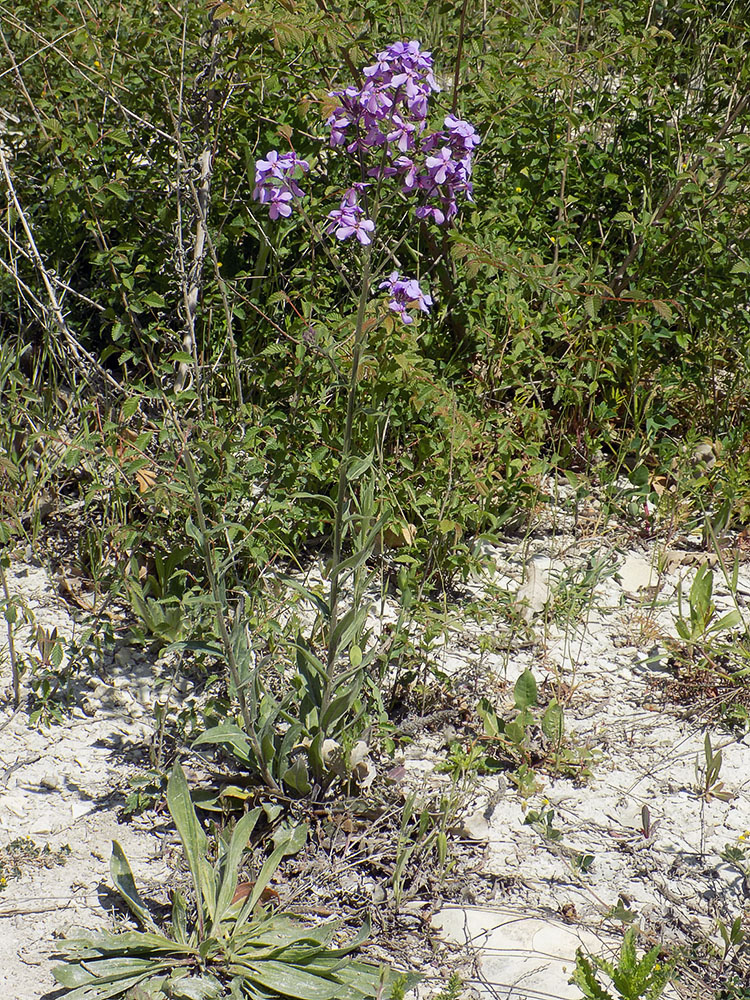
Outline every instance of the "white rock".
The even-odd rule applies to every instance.
[[[524,581],[517,591],[515,600],[521,615],[525,620],[529,621],[537,614],[543,610],[552,593],[551,576],[553,561],[550,557],[543,555],[534,555],[526,564],[524,572]]]
[[[486,842],[490,839],[491,833],[491,828],[489,823],[482,810],[478,810],[473,813],[461,819],[456,830],[459,836],[475,841]]]
[[[584,928],[549,918],[541,918],[511,907],[446,907],[433,917],[432,924],[448,942],[466,946],[477,954],[479,970],[479,996],[494,999],[500,996],[520,1000],[538,996],[553,997],[557,1000],[580,1000],[581,991],[568,982],[575,967],[576,949],[610,958],[619,952],[619,940],[613,936],[607,941]],[[663,993],[665,1000],[673,1000],[678,995],[673,991]]]
[[[75,801],[70,804],[70,810],[74,820],[76,820],[90,813],[94,810],[95,806],[93,802]]]
[[[653,561],[647,559],[640,556],[628,556],[617,573],[622,588],[627,594],[636,595],[640,590],[658,585],[658,571]]]

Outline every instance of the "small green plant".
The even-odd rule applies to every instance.
[[[546,841],[553,843],[560,842],[562,838],[562,831],[558,829],[554,826],[554,810],[550,809],[541,811],[529,810],[524,819],[524,824],[532,826]]]
[[[436,856],[440,877],[444,876],[452,865],[448,857],[448,841],[447,830],[455,817],[456,805],[449,797],[441,797],[437,817],[426,804],[417,814],[416,807],[416,794],[411,792],[404,803],[396,850],[395,866],[391,878],[394,899],[397,909],[405,896],[406,879],[410,863],[418,858],[422,864],[429,855]]]
[[[554,620],[564,624],[580,619],[591,607],[596,587],[617,572],[617,565],[609,555],[601,556],[591,554],[587,557],[584,565],[565,568],[556,583],[551,602],[551,614]]]
[[[723,762],[722,750],[715,751],[711,744],[710,735],[706,733],[704,743],[704,763],[701,767],[700,761],[696,758],[695,770],[698,787],[698,796],[707,802],[712,798],[729,801],[735,797],[734,793],[724,789],[724,783],[719,778]]]
[[[463,983],[460,976],[457,972],[452,972],[446,985],[439,993],[435,995],[434,1000],[460,1000],[463,990]]]
[[[488,755],[482,745],[475,743],[467,745],[460,741],[454,739],[449,746],[446,759],[439,764],[437,768],[438,772],[450,774],[454,781],[464,780],[467,776],[485,774],[499,770],[502,766],[493,755]]]
[[[372,1000],[390,997],[396,974],[348,957],[368,936],[367,924],[345,947],[330,947],[338,926],[334,923],[306,926],[290,915],[270,913],[259,907],[267,884],[283,857],[302,849],[308,828],[299,825],[275,840],[275,845],[248,894],[238,893],[238,872],[246,846],[263,809],[257,807],[239,819],[230,837],[220,838],[216,863],[209,861],[209,841],[198,819],[182,769],[175,764],[168,783],[167,802],[181,840],[194,891],[194,902],[190,907],[181,892],[173,890],[171,925],[162,932],[137,890],[130,866],[119,844],[114,843],[110,868],[114,884],[142,929],[120,933],[84,933],[64,940],[58,950],[66,961],[52,970],[67,1000],[99,1000],[122,997],[145,1000],[217,1000],[221,997],[276,1000],[336,1000],[344,996],[356,1000]]]
[[[59,865],[64,865],[70,856],[71,850],[70,845],[65,845],[54,851],[48,844],[41,848],[29,837],[18,837],[4,847],[0,847],[0,890],[6,888],[9,880],[19,878],[23,875],[32,873],[42,867],[49,868]]]
[[[617,965],[595,956],[588,957],[579,949],[576,955],[576,969],[570,981],[579,987],[585,1000],[658,1000],[662,995],[674,972],[674,961],[660,962],[661,949],[657,944],[639,960],[636,951],[636,928],[631,926],[625,933],[620,955]],[[617,991],[614,995],[601,986],[597,978],[597,971],[604,972],[609,978]]]
[[[538,707],[538,693],[536,681],[531,671],[527,668],[519,677],[514,687],[514,702],[517,713],[511,721],[502,720],[487,698],[480,700],[478,710],[486,732],[483,741],[489,745],[492,756],[499,757],[518,769],[525,768],[524,774],[526,778],[529,769],[539,768],[581,779],[590,776],[591,750],[569,745],[565,740],[564,711],[557,699],[553,699],[543,712],[534,712]]]
[[[738,610],[731,611],[718,618],[716,616],[716,607],[713,601],[713,573],[708,564],[704,563],[698,569],[690,589],[688,601],[689,613],[687,617],[682,613],[682,590],[679,591],[679,614],[674,623],[679,636],[686,645],[688,654],[692,657],[701,646],[736,627],[742,620]]]
[[[122,810],[123,817],[127,818],[138,815],[151,808],[161,800],[165,792],[167,780],[165,773],[157,768],[153,767],[136,775],[129,779],[129,789]]]
[[[722,938],[724,947],[721,959],[722,965],[728,961],[732,954],[737,953],[746,941],[747,935],[742,925],[743,921],[742,916],[737,916],[729,925],[725,924],[720,918],[717,922],[717,927]]]
[[[8,587],[6,571],[10,564],[8,554],[3,550],[0,554],[0,585],[2,589],[2,596],[0,596],[0,607],[6,622],[7,645],[11,671],[14,709],[20,706],[20,669],[15,644],[14,629],[19,613],[23,610],[17,599],[12,598]],[[6,542],[9,534],[4,524],[0,523],[0,541]]]
[[[74,671],[74,666],[70,657],[65,655],[63,644],[58,638],[57,629],[48,632],[41,626],[37,626],[35,638],[36,651],[28,656],[26,664],[29,671],[29,680],[32,693],[32,707],[29,714],[30,724],[48,725],[54,722],[61,724],[72,706],[73,700],[72,684]]]
[[[739,846],[727,843],[721,852],[720,857],[739,874],[743,881],[745,888],[745,894],[750,896],[750,858],[747,851],[743,846]],[[742,836],[741,841],[745,841],[745,835]]]
[[[739,976],[733,976],[732,981],[723,985],[715,995],[715,1000],[750,1000],[750,986],[742,982]]]
[[[534,810],[529,810],[524,819],[524,824],[529,825],[539,834],[546,843],[557,846],[576,874],[588,874],[591,870],[595,860],[594,855],[580,852],[564,845],[562,841],[563,832],[554,826],[555,811],[551,808],[538,811]]]

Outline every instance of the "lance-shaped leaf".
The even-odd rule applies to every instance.
[[[208,845],[207,839],[198,819],[191,799],[184,773],[179,764],[175,764],[170,776],[167,789],[167,803],[180,837],[195,887],[198,912],[199,927],[204,928],[204,908],[210,921],[213,921],[216,902],[216,886],[214,872],[206,857]]]
[[[132,872],[127,859],[118,841],[113,841],[110,863],[110,870],[115,887],[126,903],[133,914],[145,930],[158,934],[158,928],[137,890]]]
[[[219,926],[232,902],[237,883],[237,874],[242,855],[246,848],[251,834],[262,812],[261,807],[256,807],[241,818],[237,823],[232,834],[231,840],[220,866],[220,875],[221,881],[217,896],[215,913],[212,932],[219,934]]]

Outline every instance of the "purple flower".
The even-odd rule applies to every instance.
[[[412,147],[414,133],[422,130],[430,93],[439,89],[432,72],[432,58],[430,52],[422,52],[417,41],[395,43],[377,54],[375,64],[363,70],[365,81],[361,89],[351,88],[331,93],[341,101],[327,120],[331,132],[330,145],[341,145],[348,140],[347,151],[360,152],[383,145],[386,141],[398,143],[399,151],[404,152]],[[356,137],[350,138],[353,125]]]
[[[430,295],[422,291],[418,281],[414,279],[400,279],[398,271],[393,271],[388,280],[382,282],[379,287],[383,289],[387,289],[390,295],[389,308],[399,314],[403,322],[408,325],[414,321],[407,310],[416,306],[423,312],[428,312],[433,301]]]
[[[392,129],[387,135],[388,142],[396,142],[400,151],[404,153],[414,145],[414,141],[413,136],[416,129],[416,124],[404,121],[400,115],[394,114],[392,120]]]
[[[449,147],[445,146],[435,156],[427,157],[425,163],[429,174],[433,181],[439,184],[443,184],[449,176],[454,175],[456,165],[452,159],[452,152]]]
[[[406,193],[410,193],[418,188],[418,181],[417,166],[414,160],[407,156],[399,156],[395,162],[396,165],[403,174],[403,189]]]
[[[291,202],[292,198],[292,192],[275,187],[270,189],[270,196],[268,200],[270,207],[269,215],[272,220],[276,220],[279,216],[290,217],[292,210]]]
[[[308,173],[310,164],[305,160],[298,158],[294,151],[282,154],[275,150],[270,150],[265,159],[256,160],[255,186],[253,192],[253,198],[261,203],[270,205],[269,215],[272,220],[290,216],[292,211],[291,199],[304,197],[304,193],[297,182],[295,175],[299,172]]]
[[[469,122],[456,118],[452,115],[447,115],[444,124],[449,133],[449,141],[454,153],[470,155],[480,143],[480,137]]]
[[[280,154],[275,150],[271,150],[264,159],[256,160],[256,183],[261,183],[266,180],[268,176],[272,176],[282,180],[284,176],[283,161],[280,163]]]
[[[393,98],[386,92],[385,88],[380,88],[368,81],[363,87],[359,98],[359,102],[364,111],[369,115],[377,119],[385,117],[393,106]]]
[[[326,233],[333,233],[341,242],[354,234],[362,245],[370,244],[371,240],[369,234],[374,231],[375,225],[373,221],[364,217],[364,209],[358,205],[358,189],[364,187],[361,183],[352,187],[345,192],[339,208],[328,213],[328,217],[331,221],[326,228]]]
[[[438,207],[426,205],[422,205],[417,208],[415,213],[417,218],[426,219],[431,219],[437,225],[442,225],[446,219],[445,213]]]

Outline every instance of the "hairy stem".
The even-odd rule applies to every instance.
[[[348,498],[347,484],[357,397],[359,365],[366,341],[365,326],[365,311],[369,294],[371,274],[371,244],[364,247],[362,264],[363,270],[355,330],[343,445],[339,466],[336,512],[333,537],[333,554],[331,568],[329,642],[327,660],[328,674],[323,709],[327,707],[332,693],[336,659],[339,642],[334,636],[338,619],[338,606],[340,586],[340,569],[344,528],[344,516]]]

